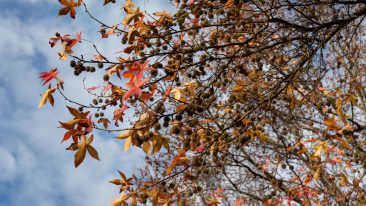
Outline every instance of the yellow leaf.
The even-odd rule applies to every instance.
[[[79,122],[80,122],[80,119],[76,119],[68,121],[66,123],[72,126],[73,126]]]
[[[136,9],[136,10],[132,12],[127,14],[123,20],[122,23],[124,25],[128,25],[132,22],[131,21],[135,19],[135,18],[142,17],[144,16],[142,12],[139,12],[139,8]]]
[[[318,179],[320,177],[322,168],[320,167],[322,166],[319,166],[316,171],[314,175],[314,179]]]
[[[165,11],[164,10],[160,12],[158,12],[152,13],[156,16],[164,16],[170,18],[171,18],[171,15]]]
[[[318,157],[325,148],[326,146],[325,142],[321,141],[320,142],[316,147],[315,146],[316,151],[313,156],[314,157]]]
[[[336,110],[339,116],[342,120],[345,124],[346,122],[346,117],[343,112],[342,109],[342,102],[341,98],[338,98],[336,102]]]
[[[173,88],[175,89],[171,90],[170,94],[175,94],[174,97],[176,100],[180,100],[181,98],[181,94],[180,89],[176,88]]]
[[[235,92],[241,91],[243,88],[243,86],[237,85],[238,86],[234,86],[232,90]]]
[[[132,141],[132,138],[130,137],[128,137],[125,142],[124,146],[124,150],[126,153],[129,149]]]
[[[42,94],[40,104],[39,102],[38,108],[40,108],[45,104],[46,104],[48,98],[49,92],[50,94],[50,89],[48,89]]]
[[[123,5],[123,9],[124,9],[126,13],[130,13],[134,11],[131,9],[135,7],[135,4],[131,1],[133,0],[127,0],[125,4]]]
[[[116,138],[121,139],[125,139],[129,137],[131,133],[130,129],[129,131],[126,131],[118,135]]]

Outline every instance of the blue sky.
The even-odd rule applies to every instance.
[[[66,102],[56,95],[56,103],[53,109],[49,104],[41,109],[36,109],[40,98],[39,94],[44,90],[38,77],[40,71],[47,71],[57,66],[66,82],[66,95],[86,101],[91,100],[82,89],[82,78],[75,78],[67,66],[68,62],[61,62],[58,58],[57,52],[60,48],[50,49],[48,39],[56,32],[73,34],[80,31],[84,32],[84,38],[96,40],[99,27],[88,18],[81,10],[77,10],[77,21],[73,21],[68,17],[57,17],[57,11],[61,8],[57,0],[0,0],[0,135],[0,206],[17,206],[21,205],[42,206],[74,205],[81,206],[94,206],[107,205],[110,201],[118,196],[118,188],[107,181],[118,177],[117,169],[122,170],[130,174],[137,168],[143,165],[143,153],[137,149],[133,149],[126,153],[123,152],[123,142],[113,138],[115,134],[97,134],[93,144],[99,152],[102,162],[95,161],[88,157],[80,167],[75,169],[73,165],[73,153],[65,150],[68,145],[60,143],[64,130],[57,128],[59,120],[68,120],[70,117],[65,108]],[[93,12],[107,23],[114,24],[122,20],[123,14],[120,10],[120,5],[101,8],[102,1],[86,0]],[[108,54],[124,49],[115,43],[120,40],[112,39],[104,41],[101,50]],[[163,9],[161,4],[152,4],[148,1],[141,4],[153,11]],[[87,80],[92,84],[102,84],[100,78],[92,77]]]

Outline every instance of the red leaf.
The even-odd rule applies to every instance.
[[[171,90],[171,86],[169,86],[164,94],[162,99],[165,100],[170,93]]]
[[[112,88],[112,84],[108,84],[107,87],[106,85],[102,91],[102,93],[104,93],[111,89]]]
[[[69,131],[65,133],[64,136],[63,140],[61,141],[63,142],[67,140],[72,136],[73,132],[74,131]]]
[[[205,145],[203,142],[201,145],[197,147],[194,151],[196,153],[200,153],[204,151]]]
[[[140,87],[142,87],[148,80],[149,82],[149,78],[146,78],[140,81],[135,77],[129,81],[126,85],[130,88],[129,91],[124,94],[123,99],[124,100],[128,99],[129,97],[134,96],[137,98],[141,95],[142,91]]]
[[[104,29],[100,30],[99,32],[101,33],[102,37],[103,38],[107,38],[111,35],[115,34],[115,31],[118,25],[114,25],[112,29],[108,31],[107,31]]]
[[[89,92],[97,89],[101,86],[92,86],[94,87],[87,88],[88,93]]]
[[[128,106],[124,105],[123,104],[122,108],[119,108],[115,110],[113,114],[114,114],[113,120],[115,120],[115,125],[118,126],[118,121],[121,121],[122,123],[123,119],[124,111],[129,108]]]
[[[80,42],[82,34],[82,32],[78,33],[75,34],[75,39],[73,39],[69,41],[68,41],[67,45],[70,50],[76,43]]]
[[[141,96],[141,100],[144,101],[146,101],[152,97],[156,90],[157,86],[156,82],[155,84],[153,84],[150,88],[151,92],[143,92]]]
[[[40,78],[44,81],[43,84],[44,85],[48,82],[57,77],[58,71],[56,67],[55,69],[51,69],[50,72],[41,72],[41,75],[38,77]]]
[[[135,76],[137,79],[141,79],[143,76],[144,71],[148,71],[153,69],[150,67],[148,67],[148,61],[146,61],[146,62],[142,64],[138,62],[134,62],[134,63],[129,70],[123,73],[123,76],[126,78],[130,78]]]
[[[236,199],[235,202],[235,206],[241,206],[245,204],[245,203],[244,199]]]

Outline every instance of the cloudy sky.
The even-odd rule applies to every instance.
[[[90,99],[82,89],[82,77],[74,77],[68,66],[68,62],[60,62],[57,54],[59,47],[53,49],[49,48],[48,39],[56,32],[74,34],[83,30],[84,38],[97,42],[99,28],[81,9],[77,10],[77,21],[73,21],[68,17],[57,17],[57,12],[61,7],[57,0],[0,0],[0,149],[0,206],[17,206],[21,205],[44,206],[72,205],[85,206],[96,206],[107,205],[110,201],[118,196],[118,188],[107,181],[118,177],[117,169],[130,174],[137,168],[143,165],[143,153],[137,149],[133,149],[126,153],[123,152],[123,142],[114,139],[115,134],[97,134],[93,144],[98,151],[102,162],[92,160],[88,155],[83,163],[79,168],[75,169],[73,163],[73,152],[66,151],[67,144],[59,144],[64,131],[58,127],[58,120],[66,120],[71,119],[65,108],[66,102],[56,94],[56,103],[54,109],[48,104],[40,109],[36,109],[40,98],[39,94],[45,90],[38,78],[40,71],[47,71],[57,66],[66,83],[66,94],[86,102]],[[123,15],[119,7],[122,1],[116,1],[120,4],[102,7],[102,0],[85,0],[93,13],[107,23],[111,25],[122,21]],[[123,49],[117,40],[112,38],[100,43],[103,54],[110,54]],[[142,8],[154,11],[164,9],[163,4],[154,2],[145,1],[140,3]],[[86,80],[89,85],[98,85],[102,83],[101,78],[91,77]],[[79,49],[88,49],[83,45]]]

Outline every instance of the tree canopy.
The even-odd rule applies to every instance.
[[[110,182],[119,186],[120,197],[112,201],[113,206],[140,205],[241,205],[365,205],[366,185],[366,95],[365,86],[366,74],[364,36],[365,31],[366,1],[360,0],[196,0],[181,0],[167,1],[173,9],[173,13],[162,11],[151,13],[139,9],[137,0],[105,0],[100,6],[122,6],[121,11],[125,16],[112,25],[107,25],[92,14],[83,0],[59,0],[61,6],[58,15],[68,15],[77,21],[79,13],[84,12],[95,22],[99,23],[98,44],[83,38],[81,33],[62,35],[58,33],[49,39],[50,47],[61,44],[60,59],[69,61],[75,75],[91,76],[96,70],[101,84],[84,89],[95,99],[89,103],[67,97],[64,93],[62,73],[70,72],[70,68],[55,68],[41,74],[45,91],[42,96],[39,107],[47,103],[54,104],[53,95],[62,95],[66,101],[71,120],[60,120],[60,126],[66,131],[62,141],[68,144],[68,150],[75,152],[75,167],[80,166],[87,153],[93,158],[99,160],[99,156],[93,145],[93,131],[104,131],[117,141],[123,141],[125,152],[132,146],[141,148],[146,154],[146,167],[131,177],[126,177],[123,171],[119,171],[120,177]],[[115,36],[121,49],[111,56],[101,53],[98,48],[111,36]],[[80,44],[92,44],[93,50],[72,52]],[[134,118],[125,118],[131,113]],[[150,1],[146,4],[161,3]]]

